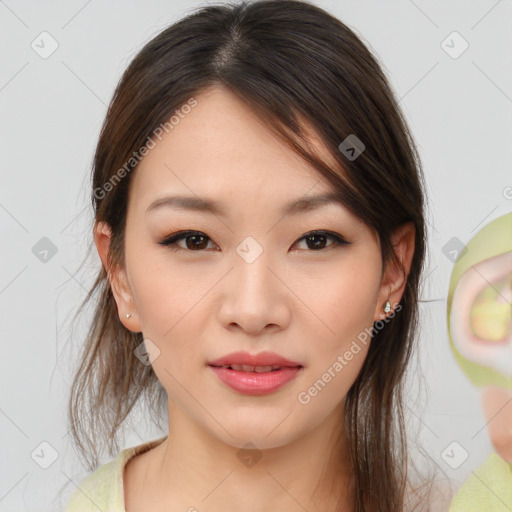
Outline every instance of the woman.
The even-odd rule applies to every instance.
[[[94,238],[103,266],[89,295],[101,294],[73,386],[70,404],[71,431],[93,474],[79,485],[66,510],[209,510],[398,511],[429,504],[411,482],[403,414],[402,382],[417,333],[419,282],[424,263],[425,241],[423,176],[417,150],[391,89],[376,59],[348,26],[311,3],[291,0],[205,6],[161,32],[138,53],[122,77],[109,108],[95,153],[93,178]],[[121,451],[113,461],[97,469],[99,452],[108,444],[111,455],[117,453],[116,437],[123,421],[142,396],[149,402],[154,420],[164,407],[169,419],[167,436]]]

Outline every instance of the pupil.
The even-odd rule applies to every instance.
[[[187,237],[187,249],[204,249],[207,244],[204,236],[200,235],[191,235]],[[321,249],[325,247],[326,236],[319,234],[315,234],[313,235],[309,235],[306,240],[309,248]],[[194,242],[189,243],[192,239]],[[195,243],[198,241],[199,239],[199,243]],[[200,242],[202,238],[202,243]]]
[[[193,244],[191,245],[187,243],[188,250],[189,249],[200,249],[204,248],[207,244],[205,246],[205,237],[201,235],[192,235],[187,238],[187,242],[188,241],[192,239],[195,240],[199,239],[203,239],[203,243],[201,246],[201,243],[197,244]]]
[[[316,238],[321,238],[320,244],[316,243],[314,243],[311,245],[315,248],[324,248],[325,246],[325,235],[324,235],[314,234],[316,235],[311,235],[307,238],[308,242],[312,241]],[[310,247],[308,243],[308,247],[312,248]]]

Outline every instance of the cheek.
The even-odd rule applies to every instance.
[[[301,390],[303,395],[298,397],[300,404],[311,404],[311,409],[321,410],[331,407],[343,399],[355,380],[366,358],[370,344],[376,303],[380,287],[380,272],[379,261],[373,262],[359,260],[361,264],[347,266],[338,272],[331,271],[329,279],[322,279],[319,287],[312,289],[304,295],[314,311],[320,319],[313,322],[304,321],[302,330],[306,340],[314,340],[314,350],[310,355],[307,386]],[[376,269],[370,273],[368,269]]]
[[[376,303],[380,289],[380,272],[379,261],[354,257],[339,266],[339,270],[332,268],[325,272],[324,277],[313,287],[310,281],[303,294],[304,302],[319,316],[322,331],[323,347],[334,349],[341,349],[351,343],[349,342],[366,328],[373,326]]]
[[[159,349],[158,355],[151,363],[157,377],[167,391],[169,396],[181,396],[186,401],[182,386],[187,381],[186,388],[190,387],[189,380],[191,369],[201,363],[205,348],[201,346],[204,320],[201,316],[205,310],[201,299],[212,285],[208,279],[202,281],[193,274],[171,271],[167,268],[154,265],[142,268],[139,274],[133,276],[134,287],[137,291],[136,302],[141,321],[144,339],[150,339]]]
[[[154,249],[148,241],[149,246],[142,246],[132,247],[131,252],[127,253],[127,264],[130,269],[131,282],[137,309],[142,322],[144,335],[164,343],[172,339],[176,340],[182,338],[176,336],[176,331],[184,329],[192,323],[186,320],[201,310],[199,300],[215,282],[211,273],[207,274],[192,271],[192,267],[187,268],[182,264],[173,264],[165,249],[158,247]]]

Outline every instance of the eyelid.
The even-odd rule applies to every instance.
[[[325,236],[334,242],[326,247],[319,249],[305,249],[305,252],[316,253],[322,253],[332,249],[337,249],[347,245],[351,245],[353,243],[346,240],[344,236],[336,232],[323,229],[314,229],[305,233],[294,242],[293,245],[303,241],[308,237],[314,235]],[[203,236],[213,243],[215,243],[207,234],[201,231],[193,230],[181,230],[183,231],[178,231],[166,237],[157,244],[167,247],[175,247],[173,251],[183,251],[187,253],[199,253],[207,251],[207,249],[199,249],[195,250],[191,249],[185,249],[182,247],[177,246],[177,242],[191,236]],[[303,249],[299,249],[300,251],[304,251]]]
[[[307,250],[307,252],[321,252],[333,247],[339,247],[352,244],[352,242],[347,241],[342,234],[328,230],[320,229],[316,229],[307,232],[297,239],[294,243],[294,245],[310,236],[317,235],[325,236],[334,240],[334,243],[325,248],[317,250]],[[190,236],[203,236],[213,243],[213,241],[206,233],[195,230],[181,230],[183,231],[178,231],[166,237],[157,244],[169,247],[175,245],[177,242]],[[196,251],[179,247],[177,250],[182,250],[188,252],[204,252],[206,249],[200,249]]]
[[[196,235],[199,236],[203,236],[209,240],[213,242],[211,238],[203,232],[195,230],[182,230],[174,233],[166,237],[157,244],[162,245],[168,247],[176,245],[176,241],[177,242],[188,237]],[[180,250],[188,252],[204,252],[204,249],[195,251],[184,249],[179,247],[175,250]]]
[[[347,241],[344,236],[338,233],[332,231],[320,229],[315,229],[317,230],[312,230],[306,233],[299,238],[294,244],[305,239],[309,236],[317,235],[321,235],[325,236],[334,240],[334,243],[327,247],[332,247],[348,245],[352,244],[352,242]],[[326,249],[321,249],[317,251],[311,250],[309,252],[320,252]]]

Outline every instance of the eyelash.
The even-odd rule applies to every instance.
[[[324,248],[316,250],[314,249],[306,249],[310,252],[321,252],[334,247],[340,247],[344,245],[349,245],[353,242],[348,242],[340,235],[333,232],[322,230],[315,230],[307,233],[297,240],[297,242],[301,241],[311,236],[324,236],[333,239],[334,243]],[[211,241],[211,240],[204,232],[188,230],[186,231],[181,231],[173,234],[158,242],[161,245],[169,247],[176,246],[177,242],[192,236],[201,236]],[[207,249],[200,249],[194,250],[178,247],[174,250],[178,251],[181,250],[191,252],[203,252]]]

